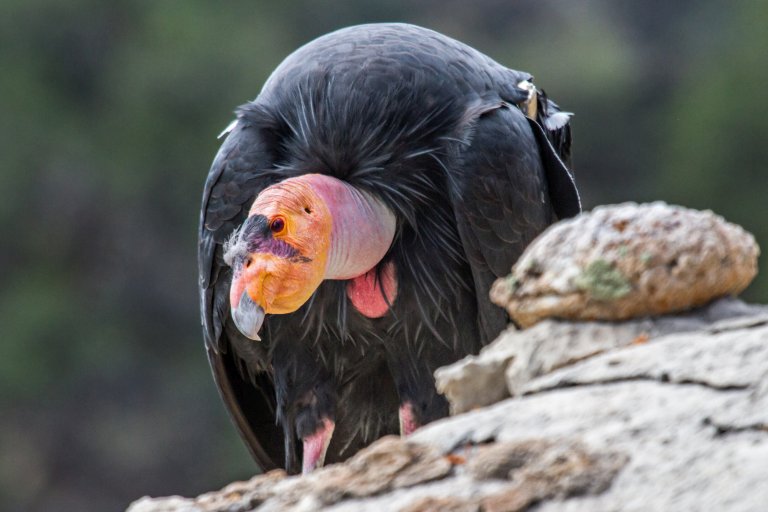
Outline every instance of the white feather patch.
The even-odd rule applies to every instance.
[[[220,139],[226,135],[228,135],[236,126],[238,122],[238,119],[234,119],[217,137],[217,139]]]
[[[544,122],[546,128],[551,131],[559,129],[565,126],[569,122],[570,118],[573,114],[568,112],[556,112],[545,119]]]

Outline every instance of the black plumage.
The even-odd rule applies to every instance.
[[[200,225],[199,258],[201,313],[208,355],[218,387],[230,413],[259,465],[265,470],[281,464],[296,472],[302,444],[295,441],[313,432],[322,414],[336,418],[336,428],[326,460],[331,462],[345,458],[381,435],[398,432],[398,405],[409,400],[420,424],[447,415],[446,401],[435,392],[432,377],[434,369],[477,351],[498,334],[508,320],[502,310],[489,303],[488,291],[493,280],[507,273],[526,245],[556,218],[576,215],[581,205],[569,170],[570,132],[566,115],[541,93],[528,105],[530,91],[518,85],[532,76],[504,67],[466,45],[426,29],[404,24],[377,24],[347,28],[319,38],[294,52],[277,68],[255,100],[242,106],[214,161],[205,184]],[[267,317],[260,342],[248,340],[235,329],[229,310],[230,269],[223,260],[223,244],[244,219],[253,200],[265,187],[290,177],[317,172],[331,175],[379,198],[397,215],[397,230],[393,244],[381,263],[395,263],[399,292],[387,315],[373,320],[360,315],[348,302],[343,281],[325,280],[308,302],[295,313]]]

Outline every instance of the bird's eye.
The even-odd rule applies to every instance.
[[[275,217],[270,223],[270,229],[274,234],[278,234],[283,232],[285,228],[285,221],[283,217]]]

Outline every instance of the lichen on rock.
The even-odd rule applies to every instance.
[[[598,258],[587,266],[582,273],[574,278],[574,283],[576,287],[588,293],[590,297],[599,300],[614,300],[619,299],[631,292],[632,288],[627,278],[611,263],[603,259]]]

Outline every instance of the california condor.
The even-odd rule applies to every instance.
[[[435,392],[433,370],[478,350],[496,336],[508,322],[505,312],[488,301],[490,283],[507,273],[526,245],[553,221],[580,212],[579,198],[570,171],[570,117],[532,85],[532,75],[506,68],[468,46],[433,31],[407,24],[371,24],[342,29],[314,40],[287,57],[272,74],[256,99],[240,107],[211,166],[204,188],[199,236],[199,278],[202,322],[209,360],[222,398],[253,456],[264,470],[283,465],[290,472],[309,471],[327,461],[340,461],[384,434],[405,434],[448,413],[445,399]]]

